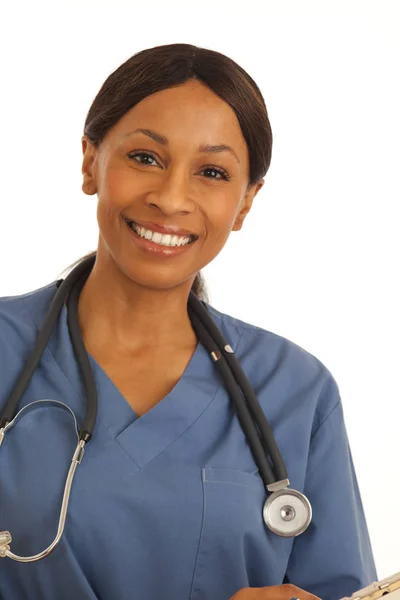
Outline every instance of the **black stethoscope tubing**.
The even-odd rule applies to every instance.
[[[221,375],[228,393],[232,401],[265,487],[278,481],[286,480],[288,476],[286,468],[270,426],[251,386],[241,367],[240,363],[212,319],[206,307],[191,291],[188,301],[188,314],[197,337],[212,357]],[[34,348],[10,396],[7,404],[0,419],[0,429],[12,420],[16,413],[18,404],[44,352],[59,314],[67,298],[68,327],[75,355],[81,371],[87,398],[86,413],[79,432],[79,438],[87,442],[91,439],[96,420],[98,402],[96,386],[88,355],[83,342],[78,320],[78,306],[79,294],[93,267],[96,256],[91,256],[79,264],[65,279],[58,282],[58,288],[46,317]]]
[[[0,429],[6,426],[14,417],[17,411],[18,404],[30,381],[37,366],[45,350],[61,310],[69,293],[74,290],[74,285],[85,273],[87,277],[94,263],[95,258],[81,262],[63,281],[57,282],[59,286],[46,315],[35,345],[28,358],[27,362],[18,379],[9,397],[8,401],[0,418]],[[97,394],[95,389],[93,376],[89,380],[89,370],[85,368],[85,386],[88,392],[86,414],[79,435],[82,440],[89,441],[94,427],[97,411]],[[81,358],[83,353],[78,340],[81,335],[76,336],[76,327],[73,327],[73,333],[71,337],[78,345]],[[85,356],[84,363],[88,360],[86,351],[83,346]]]
[[[264,483],[266,486],[277,481],[286,480],[288,475],[283,459],[274,438],[271,428],[252,388],[246,376],[243,371],[239,361],[233,352],[226,350],[227,344],[221,333],[210,316],[204,304],[196,299],[195,295],[191,292],[188,307],[188,313],[194,329],[200,340],[211,355],[219,350],[220,357],[216,364],[220,371],[229,395],[232,400],[240,422],[250,446]],[[268,460],[265,453],[270,456],[273,468]],[[239,386],[242,396],[238,392]]]

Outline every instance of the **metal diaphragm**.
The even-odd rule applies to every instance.
[[[299,492],[285,487],[284,489],[274,492],[268,497],[264,505],[263,512],[264,522],[271,531],[283,537],[294,537],[299,535],[307,529],[312,519],[312,510],[311,505],[306,496]]]

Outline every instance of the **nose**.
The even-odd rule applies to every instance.
[[[164,175],[160,177],[157,183],[157,187],[147,194],[146,199],[146,204],[150,207],[156,208],[165,215],[184,214],[189,214],[193,212],[195,208],[195,204],[190,194],[189,177],[183,170],[178,168],[174,169],[171,168],[169,172],[165,171]]]

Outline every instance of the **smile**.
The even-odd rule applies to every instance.
[[[196,240],[196,236],[192,235],[188,236],[180,236],[168,234],[162,234],[158,232],[154,232],[150,230],[138,225],[132,221],[127,221],[128,226],[139,236],[142,238],[152,242],[161,246],[172,247],[178,247],[186,245],[191,243]]]

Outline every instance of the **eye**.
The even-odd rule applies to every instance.
[[[223,169],[212,166],[209,167],[206,167],[203,171],[203,172],[207,171],[212,172],[214,172],[220,175],[221,175],[222,179],[226,181],[230,181],[230,177],[228,173]],[[215,177],[210,177],[213,179],[218,179],[216,180],[220,179]]]
[[[213,172],[221,176],[219,177],[214,176],[210,177],[205,177],[211,179],[230,181],[230,176],[227,171],[221,168],[213,166],[207,166],[200,172]],[[158,164],[156,160],[153,155],[147,152],[140,151],[142,152],[133,152],[128,154],[128,158],[144,157],[154,161]],[[141,161],[143,160],[138,160],[139,164],[151,166],[155,166],[152,163],[146,162]]]
[[[128,156],[130,158],[143,157],[150,158],[150,159],[155,161],[155,158],[150,154],[146,152],[136,152],[134,153],[129,153]],[[149,164],[150,163],[139,161],[135,161],[145,165]],[[152,166],[151,163],[150,166]]]

